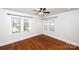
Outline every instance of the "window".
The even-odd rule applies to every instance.
[[[12,22],[12,33],[16,33],[29,31],[30,24],[29,25],[30,22],[28,21],[30,20],[25,18],[19,17],[13,17],[11,18]]]
[[[12,31],[13,33],[20,32],[21,32],[21,19],[19,18],[12,17]]]
[[[55,20],[54,19],[50,19],[49,22],[49,31],[55,31]]]
[[[29,24],[30,26],[29,21],[28,19],[24,19],[24,32],[27,31],[29,31]]]
[[[53,19],[45,19],[43,23],[44,23],[44,31],[55,31],[55,20]]]

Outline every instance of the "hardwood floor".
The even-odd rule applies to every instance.
[[[17,42],[11,44],[1,47],[0,46],[0,50],[79,50],[79,47],[66,43],[62,41],[58,40],[54,38],[52,38],[48,36],[42,34],[42,35],[37,36],[27,39]]]

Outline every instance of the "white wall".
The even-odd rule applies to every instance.
[[[31,15],[29,15],[22,13],[8,10],[0,9],[0,46],[1,46],[14,42],[27,38],[38,35],[42,33],[42,26],[41,28],[42,24],[42,23],[39,17]],[[11,32],[12,28],[11,27],[11,16],[6,14],[8,13],[15,14],[27,16],[31,16],[34,18],[29,18],[31,21],[31,30],[28,32],[14,33]]]
[[[79,46],[79,10],[73,10],[75,11],[66,12],[59,14],[48,16],[50,17],[54,16],[58,16],[59,17],[55,19],[55,32],[50,31],[46,31],[43,33],[49,36],[54,37],[61,40],[75,45]]]
[[[79,10],[72,11],[59,14],[49,16],[49,17],[53,16],[57,16],[59,17],[55,19],[55,32],[49,31],[43,31],[43,26],[41,18],[40,18],[36,16],[29,15],[22,13],[13,11],[0,9],[0,46],[1,46],[14,42],[27,38],[41,34],[42,34],[42,33],[52,37],[54,37],[61,40],[65,41],[69,43],[71,43],[75,45],[79,46]],[[5,14],[7,14],[8,13],[17,14],[27,16],[31,16],[34,18],[30,19],[31,21],[31,30],[29,32],[25,32],[17,33],[15,34],[11,33],[11,16]]]

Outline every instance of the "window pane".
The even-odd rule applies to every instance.
[[[20,18],[12,17],[12,33],[16,33],[21,31],[21,23]]]
[[[24,32],[27,31],[29,31],[29,20],[28,19],[24,19]]]

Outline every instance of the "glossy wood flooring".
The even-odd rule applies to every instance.
[[[27,39],[17,42],[11,44],[1,47],[0,46],[0,50],[79,50],[79,47],[66,43],[62,41],[58,40],[54,38],[52,38],[48,36],[42,34],[42,35],[37,36]]]

